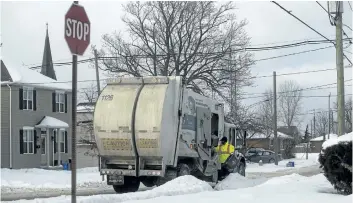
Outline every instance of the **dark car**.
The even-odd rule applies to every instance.
[[[254,153],[249,154],[249,156],[245,158],[251,162],[253,162],[258,163],[261,159],[263,163],[274,163],[275,161],[275,153],[273,151],[267,150],[259,150]],[[281,156],[282,155],[278,154],[278,160],[281,160]]]

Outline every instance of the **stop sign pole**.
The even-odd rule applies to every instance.
[[[72,158],[71,167],[71,202],[76,203],[76,146],[76,133],[77,95],[77,55],[83,55],[90,42],[90,22],[83,6],[79,5],[78,1],[74,1],[65,16],[65,39],[70,49],[72,56],[73,56],[72,61],[72,121],[71,126],[72,130],[71,153]]]

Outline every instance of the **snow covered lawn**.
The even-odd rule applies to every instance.
[[[1,187],[16,188],[25,188],[38,189],[45,188],[58,189],[71,188],[71,171],[57,170],[31,169],[11,169],[1,169]],[[86,187],[92,185],[106,185],[106,182],[102,180],[97,167],[88,167],[90,168],[77,169],[77,187]]]
[[[319,165],[318,159],[319,153],[309,153],[308,156],[308,160],[306,160],[306,155],[302,153],[297,153],[295,158],[291,159],[287,159],[280,161],[279,162],[277,166],[274,164],[262,164],[264,165],[260,167],[258,163],[253,163],[247,164],[246,172],[249,173],[264,173],[280,171],[287,170],[295,170],[299,168],[307,167],[317,165]],[[290,161],[294,161],[295,165],[294,167],[286,167],[286,164]]]
[[[310,177],[306,177],[295,174],[285,176],[272,178],[262,183],[255,184],[252,186],[244,188],[244,187],[239,188],[239,183],[227,179],[223,181],[223,187],[218,187],[218,191],[213,190],[208,184],[191,176],[184,176],[171,181],[160,187],[147,191],[127,194],[99,195],[84,197],[77,197],[78,202],[83,203],[103,202],[108,203],[115,203],[122,202],[131,203],[137,200],[141,203],[161,203],[166,202],[170,203],[191,202],[229,202],[229,200],[239,202],[254,202],[261,201],[261,203],[280,203],[284,202],[289,203],[332,203],[336,202],[345,203],[350,203],[353,195],[347,196],[338,195],[330,184],[322,174]],[[58,203],[71,202],[70,196],[62,196],[53,198],[16,201],[20,203],[38,203],[45,202]],[[246,182],[246,178],[240,178],[233,174],[229,179],[240,179]]]

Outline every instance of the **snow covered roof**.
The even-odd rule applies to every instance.
[[[271,139],[274,138],[274,133],[272,132],[270,136],[268,136],[262,133],[255,133],[252,137],[251,135],[253,134],[250,132],[248,132],[248,136],[251,136],[251,137],[248,138],[251,139],[256,139],[271,138]],[[294,139],[291,136],[280,132],[277,132],[277,136],[280,138],[287,138]]]
[[[7,84],[16,84],[36,87],[48,89],[62,90],[71,91],[71,87],[65,83],[63,82],[57,81],[46,76],[34,70],[28,69],[30,68],[21,67],[17,67],[9,65],[8,65],[4,67],[2,65],[1,69],[7,69],[8,72],[11,78],[7,81],[1,81],[0,85]]]
[[[340,136],[335,137],[337,138],[330,139],[326,141],[322,144],[322,149],[324,149],[331,146],[335,145],[341,142],[351,142],[353,139],[353,134],[351,131],[350,133]]]
[[[325,139],[328,140],[328,138],[333,139],[337,139],[338,135],[336,134],[330,134],[330,136],[326,135],[325,134]],[[319,137],[314,138],[309,141],[323,141],[323,136],[319,136]]]
[[[46,127],[55,128],[67,128],[70,126],[67,123],[55,118],[49,116],[45,116],[35,127],[40,128],[48,128]]]
[[[84,103],[79,103],[77,106],[77,112],[80,113],[89,113],[93,112],[95,107],[95,103],[83,102]]]

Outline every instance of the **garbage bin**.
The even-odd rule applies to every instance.
[[[63,162],[63,170],[69,170],[68,167],[69,169],[69,165],[66,161],[64,164]]]

